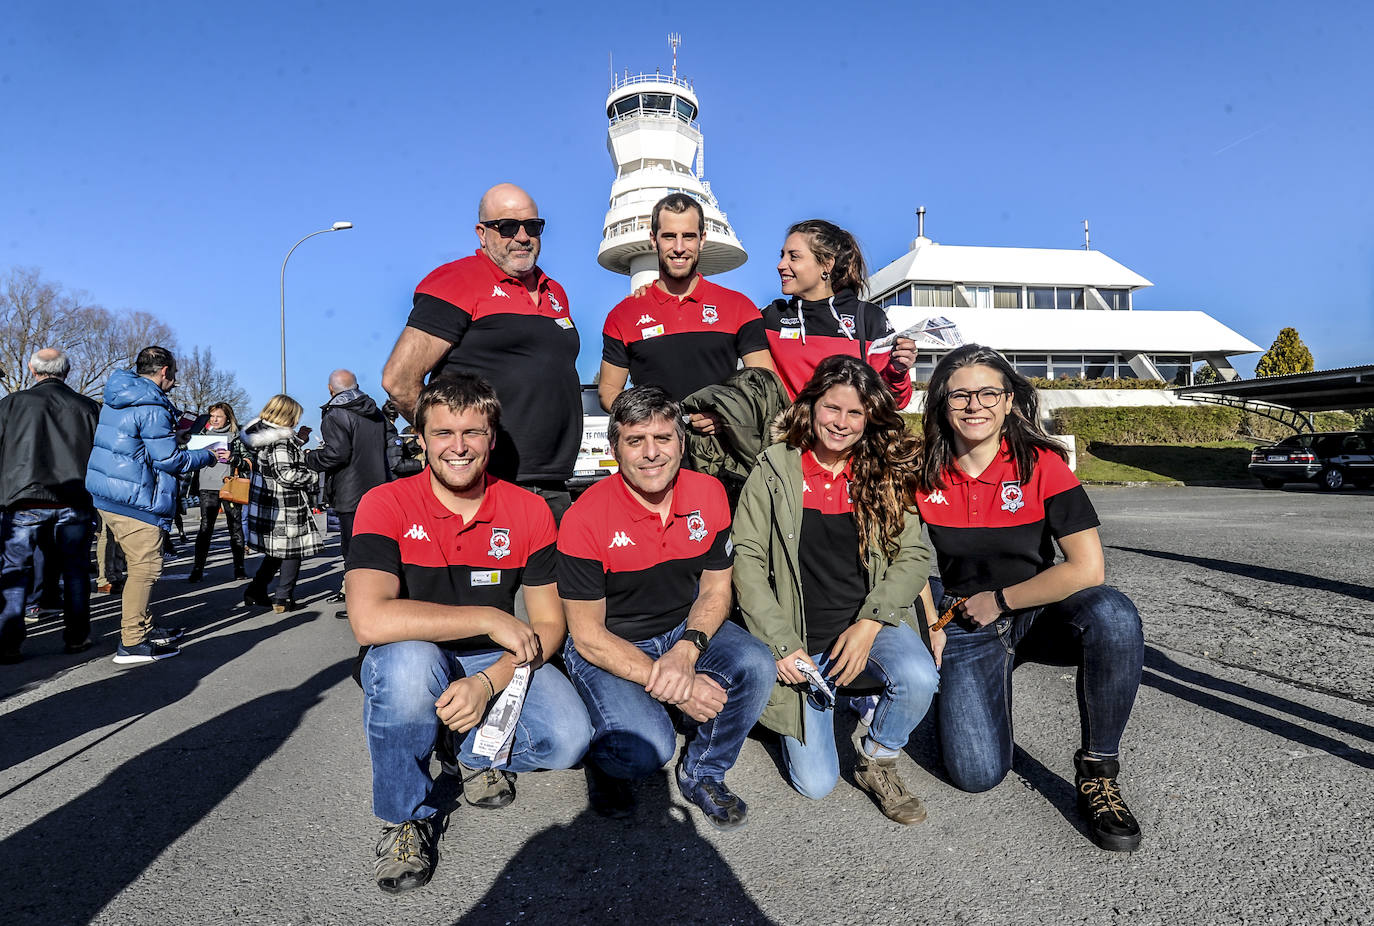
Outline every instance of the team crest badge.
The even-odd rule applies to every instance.
[[[1002,509],[1014,514],[1024,505],[1023,494],[1019,481],[1002,482],[1001,495]]]
[[[700,511],[700,509],[689,513],[687,520],[687,524],[689,540],[696,542],[702,541],[708,533],[706,523]]]
[[[704,305],[702,311],[702,322],[709,325],[714,325],[718,320],[718,311],[716,306],[712,305]]]
[[[839,315],[841,329],[852,338],[856,332],[855,318],[853,315]]]
[[[509,528],[491,528],[491,534],[489,555],[498,560],[502,559],[511,554],[510,547]]]

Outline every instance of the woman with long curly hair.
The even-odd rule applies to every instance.
[[[782,736],[783,754],[790,781],[801,794],[817,800],[833,790],[839,775],[832,700],[822,693],[833,685],[846,686],[866,672],[882,686],[855,768],[855,781],[875,798],[884,814],[900,823],[918,823],[927,816],[921,801],[906,788],[897,771],[896,758],[928,708],[938,684],[937,667],[913,623],[911,604],[927,583],[929,558],[912,495],[917,479],[919,440],[907,432],[891,393],[872,367],[856,357],[832,356],[821,361],[780,422],[781,440],[764,452],[743,488],[732,535],[735,550],[734,583],[747,629],[769,646],[777,663],[777,687],[760,721]],[[818,673],[827,685],[811,684],[798,664]]]
[[[950,614],[947,629],[931,634],[937,649],[943,646],[937,719],[944,765],[955,785],[971,793],[995,787],[1011,769],[1013,746],[1011,699],[1013,669],[1024,660],[1077,667],[1077,690],[1082,740],[1074,759],[1079,807],[1095,843],[1106,850],[1129,851],[1139,847],[1141,832],[1118,787],[1119,746],[1141,678],[1143,642],[1141,619],[1128,597],[1104,584],[1104,561],[1096,514],[1088,496],[1066,464],[1066,452],[1041,428],[1036,390],[999,352],[974,343],[950,352],[937,364],[929,384],[924,421],[924,456],[916,499],[938,558],[941,579],[930,582],[942,615]],[[1056,543],[1064,558],[1056,563]]]

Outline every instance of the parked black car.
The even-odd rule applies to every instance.
[[[1338,490],[1350,483],[1362,488],[1374,481],[1374,432],[1328,432],[1312,434],[1297,434],[1269,446],[1253,450],[1248,470],[1267,488],[1278,488],[1286,482],[1314,481],[1325,490]]]

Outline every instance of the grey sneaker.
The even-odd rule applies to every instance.
[[[875,799],[884,815],[896,822],[909,825],[924,821],[928,815],[920,799],[909,791],[897,772],[896,757],[886,758],[868,757],[861,752],[855,768],[855,780],[859,787]]]
[[[381,836],[376,846],[376,860],[374,866],[374,876],[379,888],[384,892],[395,894],[425,886],[432,877],[438,858],[433,820],[408,820],[400,824],[384,826]]]
[[[515,773],[500,769],[489,768],[475,769],[458,762],[463,785],[462,792],[464,800],[470,805],[483,809],[498,809],[506,807],[515,800]]]

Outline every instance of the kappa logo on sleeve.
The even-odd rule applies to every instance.
[[[635,545],[634,541],[623,531],[616,531],[608,545],[608,549],[615,548],[621,548]]]
[[[416,523],[410,526],[408,530],[404,532],[403,536],[410,539],[418,540],[431,541],[431,539],[428,535],[423,526]]]
[[[498,560],[502,559],[511,554],[510,546],[509,529],[492,527],[491,531],[489,555]]]

